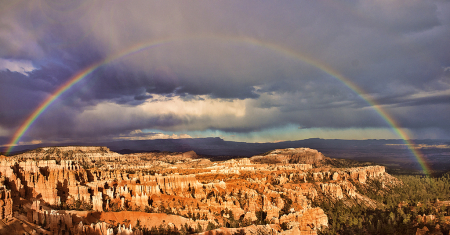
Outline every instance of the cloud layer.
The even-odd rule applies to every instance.
[[[123,138],[177,138],[197,135],[203,137],[215,134],[244,141],[255,139],[254,135],[260,135],[257,141],[314,137],[334,137],[340,133],[346,133],[345,138],[364,138],[377,137],[394,138],[387,124],[365,99],[375,102],[415,138],[450,138],[449,108],[450,88],[450,3],[445,1],[394,0],[386,1],[357,1],[293,2],[278,3],[254,1],[201,2],[197,1],[136,1],[132,2],[88,1],[52,2],[44,1],[0,3],[0,139],[8,139],[32,112],[49,96],[78,72],[92,64],[144,45],[141,49],[117,58],[98,68],[63,94],[40,116],[23,137],[23,141],[99,140]],[[364,92],[358,94],[337,78],[321,69],[326,67],[334,69]],[[145,131],[137,136],[136,130]]]

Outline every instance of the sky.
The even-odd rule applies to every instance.
[[[450,139],[450,1],[432,0],[264,1],[0,1],[0,146],[8,146],[29,117],[50,97],[78,74],[88,68],[94,68],[57,97],[37,117],[14,144],[61,143],[73,141],[97,141],[218,137],[232,141],[257,142],[273,142],[311,138],[340,139],[399,139],[397,128],[413,139]]]

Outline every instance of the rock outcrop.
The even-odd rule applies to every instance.
[[[1,185],[0,188],[0,219],[2,219],[11,218],[13,215],[12,211],[13,203],[11,196],[11,190],[5,189],[7,188],[3,185]]]
[[[269,152],[263,155],[253,156],[250,160],[256,163],[275,163],[296,164],[300,163],[305,164],[317,164],[324,160],[323,154],[314,149],[306,148],[290,148],[286,149],[277,149]]]
[[[385,187],[389,187],[397,182],[395,178],[386,173],[384,167],[376,166],[349,168],[333,168],[321,165],[325,157],[316,150],[306,148],[278,149],[259,156],[216,162],[198,158],[195,152],[179,153],[144,153],[124,155],[112,152],[107,147],[93,147],[70,146],[62,147],[41,148],[11,157],[0,158],[0,218],[18,218],[53,234],[142,234],[143,228],[149,229],[153,226],[199,231],[210,227],[242,226],[241,230],[221,229],[215,231],[255,233],[286,234],[316,234],[319,230],[328,226],[328,218],[321,208],[312,206],[314,201],[325,197],[331,200],[346,200],[350,203],[356,201],[369,204],[373,203],[370,199],[359,193],[355,185],[368,185],[372,181],[382,181]],[[281,224],[287,225],[287,229],[281,229]],[[269,225],[254,225],[264,223]]]

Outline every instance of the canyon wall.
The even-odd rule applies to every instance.
[[[313,201],[325,197],[331,200],[346,200],[350,203],[355,200],[373,206],[374,202],[360,193],[355,185],[365,185],[373,181],[382,181],[385,188],[397,183],[396,179],[385,172],[385,167],[376,166],[349,168],[334,168],[321,165],[325,157],[316,150],[305,148],[275,150],[263,155],[220,162],[212,162],[206,159],[198,159],[194,152],[171,154],[167,155],[150,153],[123,155],[115,153],[104,147],[87,147],[71,146],[62,147],[42,148],[14,156],[0,159],[0,175],[2,179],[0,189],[0,206],[2,219],[13,216],[13,208],[28,222],[38,225],[52,233],[61,234],[69,232],[73,234],[140,234],[142,227],[137,227],[143,219],[134,215],[159,217],[160,213],[170,215],[172,222],[168,221],[163,222],[168,226],[183,227],[185,223],[188,229],[226,226],[231,226],[235,223],[246,225],[244,230],[248,232],[260,229],[271,231],[275,234],[316,234],[319,230],[328,226],[328,218],[322,209],[313,206]],[[130,216],[121,221],[106,221],[106,214],[130,212]],[[255,223],[269,223],[269,227],[250,226]],[[281,224],[286,224],[287,229],[283,230],[279,229]],[[90,222],[91,218],[95,217],[97,222]],[[147,220],[146,224],[150,226],[151,222]]]

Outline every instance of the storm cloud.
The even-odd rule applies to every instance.
[[[31,113],[47,98],[79,72],[95,63],[108,60],[66,91],[39,116],[23,137],[23,141],[41,141],[127,139],[157,138],[206,137],[215,131],[223,137],[241,135],[240,140],[253,133],[267,135],[267,141],[287,137],[280,133],[291,127],[301,134],[289,133],[289,140],[305,137],[305,130],[317,130],[308,132],[310,137],[327,137],[324,130],[355,132],[362,129],[387,130],[391,128],[371,105],[376,104],[382,109],[414,138],[450,138],[450,127],[448,123],[450,90],[450,3],[446,1],[393,0],[387,1],[296,1],[292,2],[228,1],[217,2],[205,1],[62,1],[57,3],[48,1],[0,2],[0,139],[3,146]],[[348,80],[340,81],[331,70],[337,72]],[[358,134],[355,138],[371,138]],[[396,138],[388,133],[385,138]]]

